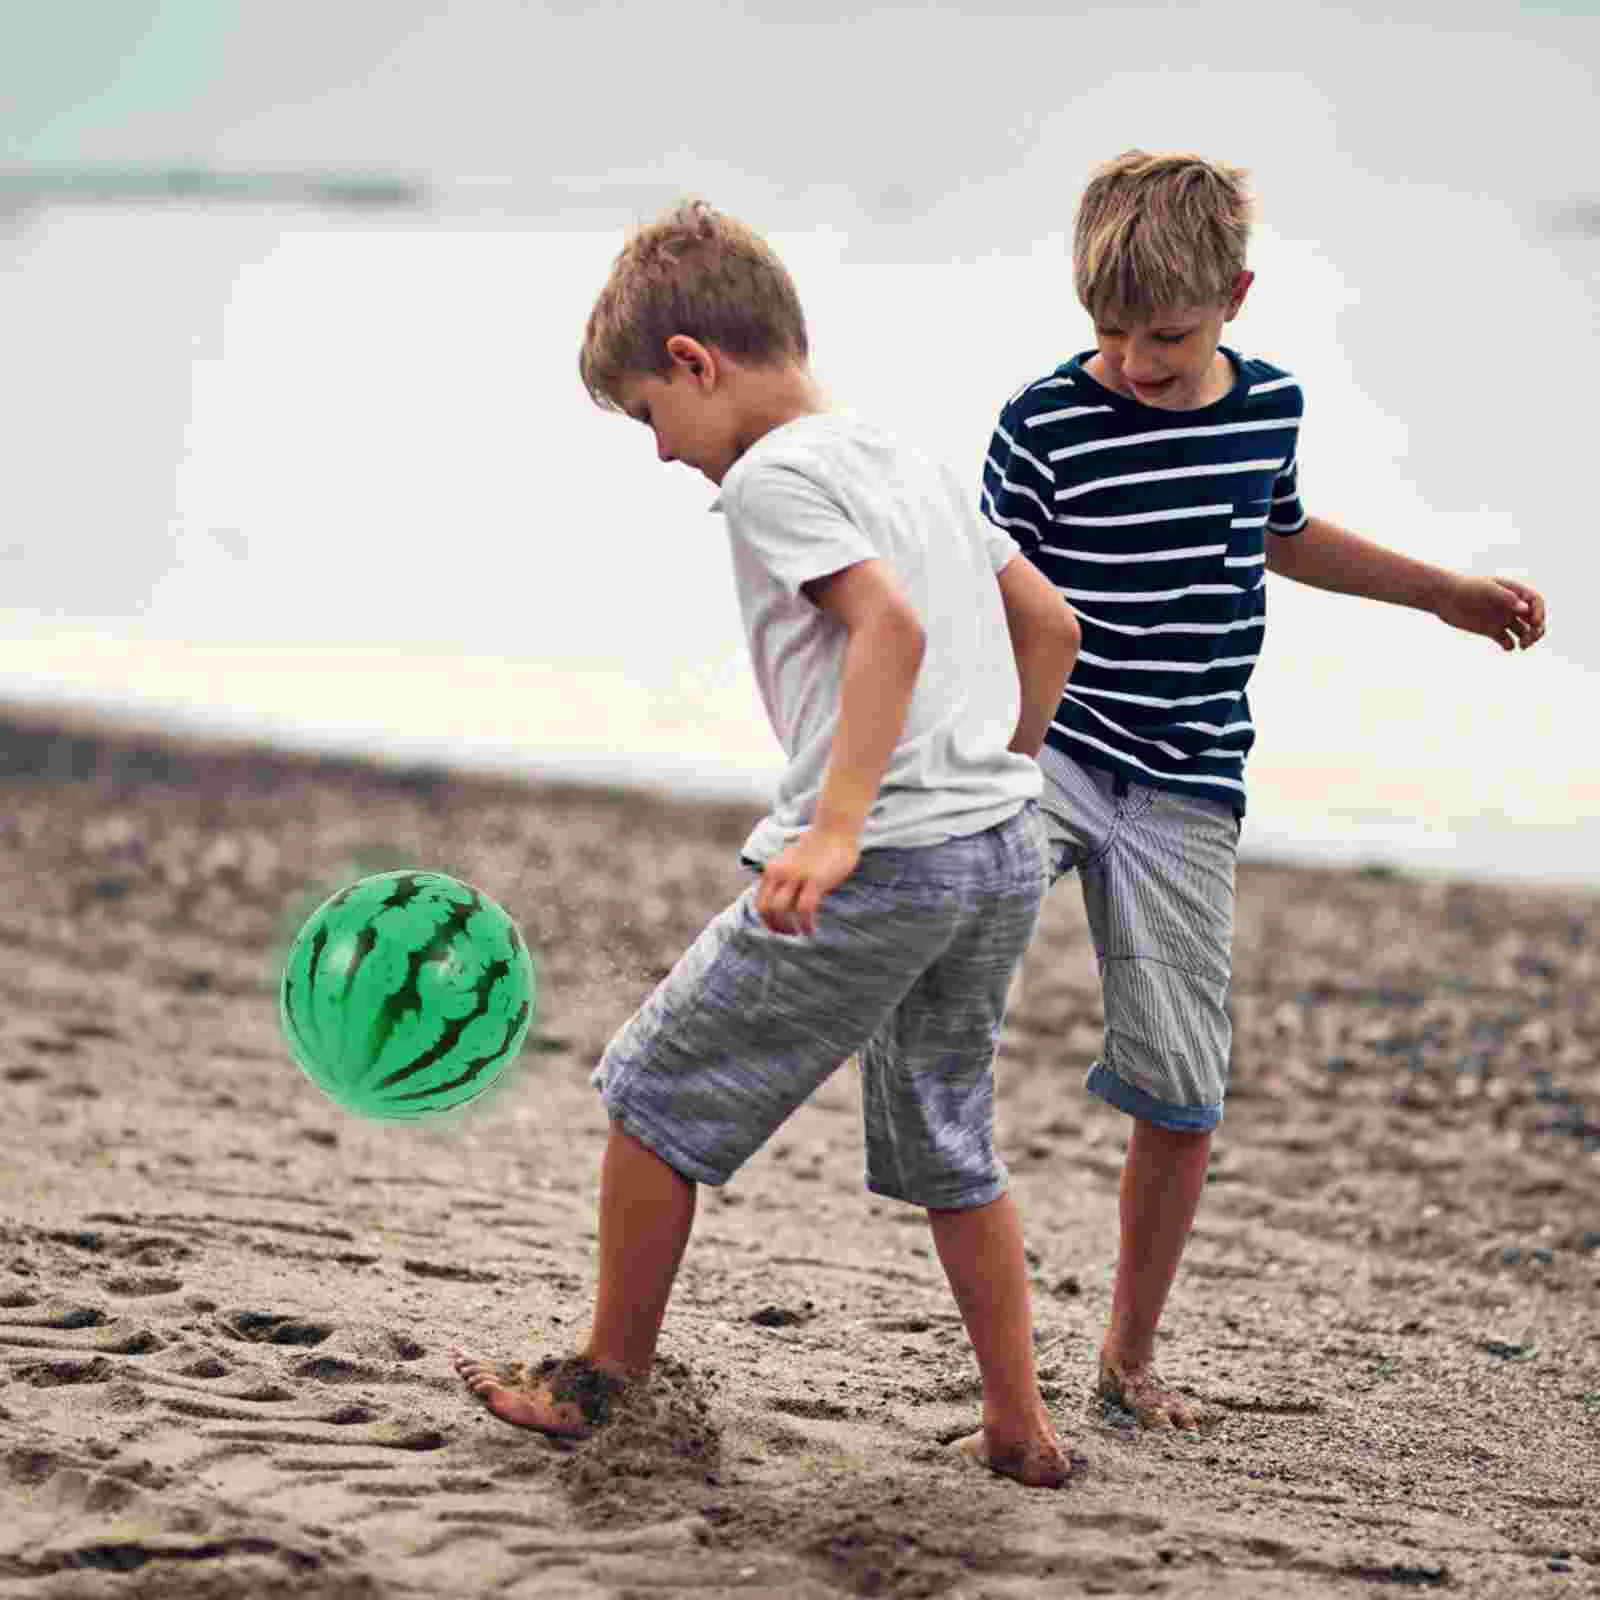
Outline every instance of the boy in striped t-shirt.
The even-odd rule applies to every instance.
[[[1245,805],[1244,762],[1255,735],[1245,688],[1263,645],[1266,571],[1325,589],[1415,607],[1513,651],[1543,637],[1546,607],[1538,592],[1511,580],[1467,577],[1407,559],[1305,511],[1297,469],[1302,394],[1292,375],[1219,344],[1224,325],[1238,314],[1254,275],[1245,266],[1250,211],[1242,171],[1189,156],[1128,152],[1098,169],[1082,197],[1074,228],[1075,291],[1094,320],[1096,345],[1021,389],[1003,407],[984,468],[982,507],[1077,610],[1082,649],[1040,754],[1053,877],[1078,869],[1101,970],[1105,1012],[1104,1051],[1087,1076],[1090,1090],[1135,1119],[1122,1178],[1120,1255],[1109,1325],[1100,1353],[1100,1390],[1149,1424],[1194,1427],[1198,1409],[1152,1370],[1155,1334],[1197,1207],[1224,1096],[1231,1040],[1225,998],[1230,975],[1236,846]]]

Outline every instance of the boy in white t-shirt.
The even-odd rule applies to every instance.
[[[453,1352],[462,1379],[506,1422],[575,1437],[600,1423],[617,1384],[649,1372],[701,1183],[722,1185],[849,1056],[861,1063],[869,1190],[927,1208],[934,1241],[974,1347],[983,1382],[983,1427],[958,1445],[971,1458],[1029,1486],[1060,1487],[1071,1470],[1037,1387],[1022,1230],[994,1149],[992,1062],[1011,980],[1034,927],[1046,877],[1034,806],[1042,784],[1034,759],[1075,657],[1078,627],[1069,609],[1005,534],[975,516],[958,481],[918,451],[830,407],[809,371],[805,321],[790,277],[768,245],[746,227],[698,202],[677,208],[628,240],[590,317],[579,366],[592,398],[651,427],[662,461],[681,461],[719,485],[755,677],[788,762],[773,810],[750,834],[742,859],[760,879],[713,921],[607,1049],[594,1075],[612,1123],[601,1174],[598,1293],[590,1336],[579,1357],[542,1369],[531,1390],[505,1387],[490,1364]]]

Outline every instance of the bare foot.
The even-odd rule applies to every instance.
[[[1074,1475],[1074,1463],[1070,1452],[1062,1446],[1053,1431],[1018,1444],[997,1448],[991,1446],[987,1430],[981,1429],[970,1435],[953,1441],[949,1448],[980,1466],[1030,1487],[1054,1489],[1064,1487]]]
[[[1199,1427],[1204,1414],[1198,1404],[1165,1385],[1151,1367],[1125,1368],[1102,1354],[1100,1359],[1099,1392],[1102,1397],[1132,1412],[1140,1426],[1193,1431]]]
[[[526,1427],[551,1436],[576,1439],[586,1437],[598,1420],[576,1395],[558,1397],[551,1382],[535,1375],[529,1388],[510,1387],[502,1382],[496,1367],[453,1346],[449,1352],[455,1370],[467,1386],[494,1415],[513,1425]]]

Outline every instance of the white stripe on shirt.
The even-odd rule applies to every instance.
[[[1055,475],[1052,469],[1015,441],[1003,428],[997,426],[995,430],[998,436],[1004,440],[1011,453],[1029,463],[1045,478],[1053,484],[1055,480]]]
[[[1043,425],[1084,415],[1105,412],[1110,412],[1113,408],[1107,405],[1083,405],[1059,409],[1051,412],[1037,414],[1024,419],[1024,425],[1030,429]],[[1064,452],[1051,452],[1051,459],[1055,459]]]
[[[1039,546],[1042,553],[1090,563],[1113,564],[1168,562],[1214,555],[1226,551],[1226,543],[1195,547],[1165,548],[1149,552],[1098,553],[1048,545]]]
[[[1091,480],[1073,487],[1055,491],[1054,498],[1059,501],[1114,486],[1264,470],[1276,470],[1282,466],[1282,460],[1269,458],[1229,463],[1207,463],[1190,466],[1119,475]]]
[[[1151,707],[1168,709],[1221,702],[1235,702],[1243,697],[1244,689],[1225,690],[1203,695],[1180,697],[1156,697],[1128,692],[1086,687],[1075,683],[1071,688],[1074,695],[1091,695]]]
[[[986,463],[995,470],[1002,487],[1032,500],[1044,514],[1047,521],[1051,520],[1053,516],[1052,508],[1045,503],[1038,493],[1025,485],[1017,483],[1005,476],[1003,471],[990,455],[985,457]]]
[[[989,489],[985,487],[982,492],[982,501],[985,514],[995,525],[1005,529],[1025,528],[1037,539],[1042,539],[1044,535],[1043,530],[1027,519],[1019,517],[1007,517],[998,512]]]
[[[1089,591],[1058,586],[1059,592],[1070,600],[1104,601],[1122,603],[1136,603],[1164,601],[1195,595],[1211,594],[1237,596],[1241,591],[1235,584],[1196,584],[1168,590],[1132,592],[1120,591]]]
[[[1154,746],[1173,758],[1185,761],[1191,759],[1190,754],[1162,740],[1135,734],[1115,722],[1091,706],[1075,699],[1070,692],[1062,698],[1074,702],[1080,709],[1115,732],[1138,743]]]
[[[1076,445],[1064,446],[1048,452],[1048,459],[1053,462],[1100,450],[1182,438],[1217,437],[1258,431],[1293,429],[1299,425],[1294,419],[1268,418],[1197,427],[1173,428],[1087,441]],[[1046,414],[1027,421],[1029,425],[1075,414],[1069,411]]]
[[[1058,515],[1054,519],[1064,525],[1094,527],[1127,526],[1231,513],[1232,505],[1225,503],[1197,506],[1172,508],[1153,512],[1101,517]],[[1267,519],[1264,515],[1260,520],[1263,525]],[[1232,526],[1240,526],[1236,521]]]
[[[1142,636],[1169,634],[1219,635],[1234,631],[1264,627],[1266,615],[1220,623],[1173,622],[1141,626],[1111,622],[1085,611],[1081,608],[1074,608],[1080,620],[1120,634]]]
[[[1075,730],[1053,723],[1052,728],[1064,736],[1086,744],[1131,765],[1135,766],[1155,777],[1183,783],[1199,783],[1224,787],[1244,793],[1244,784],[1235,779],[1214,775],[1165,772],[1151,766],[1130,754]]]
[[[1144,671],[1201,674],[1217,669],[1251,665],[1259,661],[1259,654],[1236,657],[1220,657],[1204,662],[1192,662],[1157,660],[1118,660],[1101,656],[1080,648],[1077,659],[1110,671]]]

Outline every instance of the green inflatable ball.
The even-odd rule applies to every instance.
[[[439,873],[401,869],[366,877],[330,897],[308,918],[291,945],[280,989],[280,1020],[291,1055],[313,1083],[345,1110],[376,1120],[412,1120],[461,1109],[484,1094],[516,1059],[536,1014],[537,986],[533,960],[513,920],[495,900],[469,884]]]

